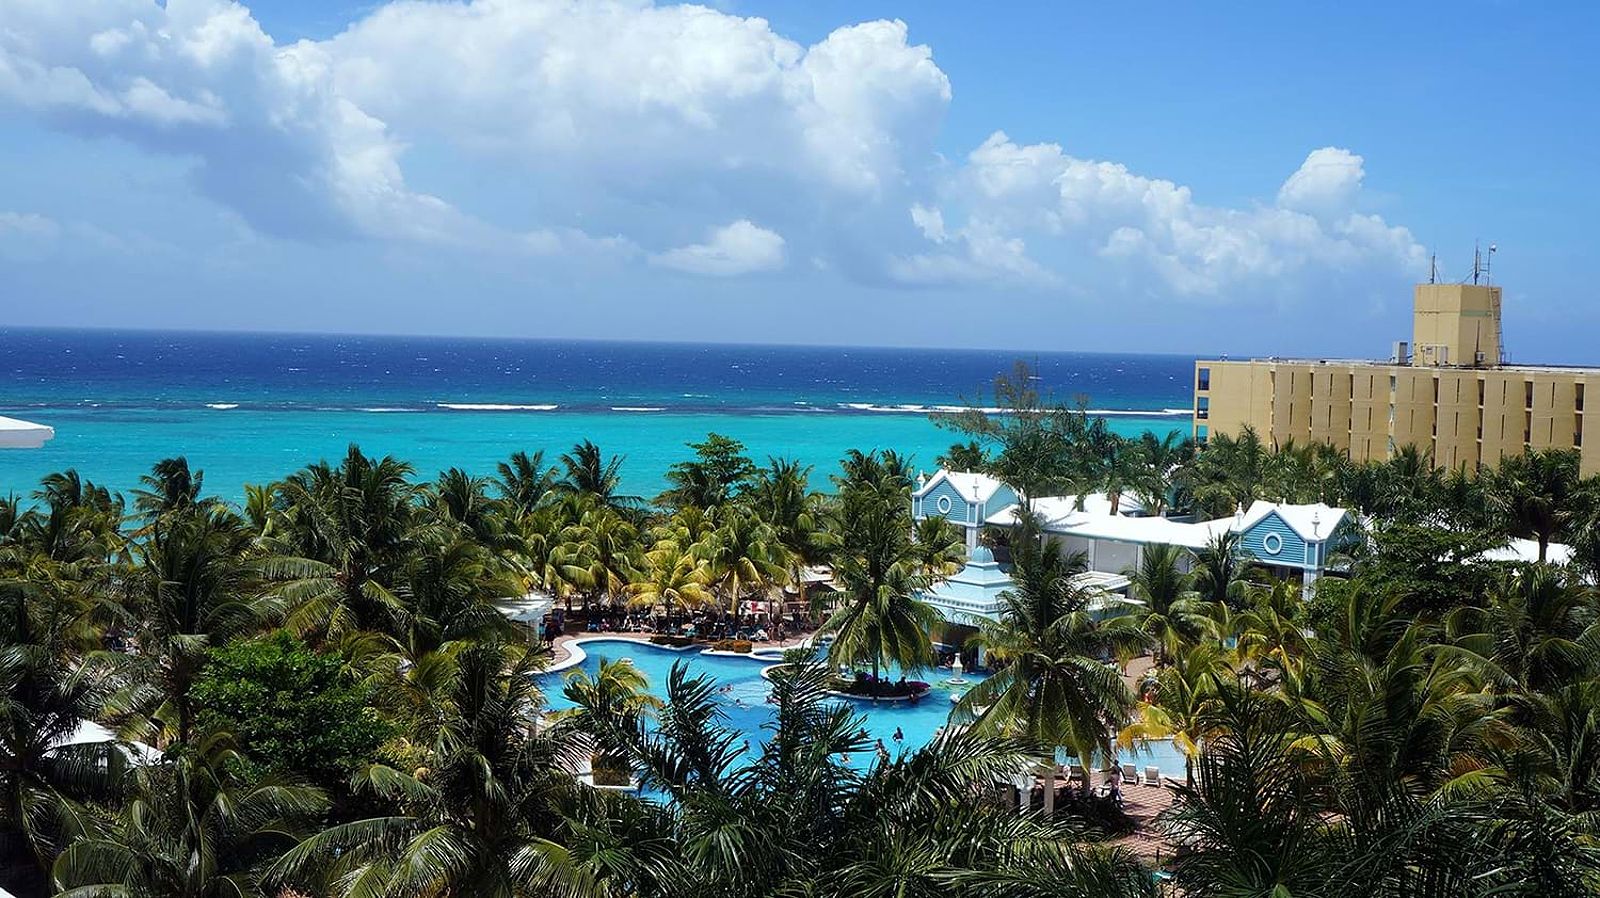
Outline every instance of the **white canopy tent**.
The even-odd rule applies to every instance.
[[[0,416],[0,448],[38,448],[54,437],[54,428],[9,417]]]
[[[496,603],[501,611],[510,619],[517,622],[536,625],[553,608],[554,600],[552,596],[538,592],[531,592],[523,596],[501,599]]]

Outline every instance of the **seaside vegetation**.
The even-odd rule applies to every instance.
[[[1416,449],[1362,464],[1327,446],[1269,445],[1254,433],[1214,436],[1202,451],[1178,437],[1119,437],[1077,403],[1055,401],[1022,369],[997,381],[992,412],[939,416],[959,437],[944,461],[1001,478],[1026,497],[1104,491],[1155,512],[1224,516],[1255,499],[1342,504],[1369,522],[1359,543],[1310,598],[1244,563],[1236,544],[1146,552],[1121,614],[1089,615],[1080,558],[1048,549],[1030,515],[991,540],[1006,548],[1014,582],[999,618],[974,636],[997,668],[954,709],[956,724],[927,746],[855,767],[874,750],[858,715],[832,697],[838,666],[913,673],[932,664],[933,611],[918,594],[960,567],[965,550],[948,524],[912,521],[913,462],[890,451],[851,451],[828,482],[784,458],[757,465],[736,440],[712,433],[669,473],[669,490],[651,499],[623,494],[622,460],[585,441],[549,463],[542,452],[516,452],[487,477],[453,468],[428,481],[402,460],[350,451],[249,489],[239,507],[210,495],[185,458],[160,460],[127,497],[66,470],[0,502],[0,877],[18,895],[217,896],[1144,896],[1166,887],[1190,896],[1590,895],[1600,890],[1600,479],[1581,477],[1573,452],[1532,451],[1480,472],[1440,472]],[[788,587],[831,640],[825,665],[796,654],[773,678],[773,720],[754,746],[720,714],[714,682],[675,667],[656,702],[637,672],[613,663],[560,684],[575,710],[549,716],[539,674],[549,652],[497,604],[537,588],[570,609],[629,608],[675,623],[691,613],[731,615]],[[1153,878],[1153,860],[1114,838],[1126,826],[1079,802],[1019,815],[993,786],[1063,751],[1091,766],[1123,747],[1167,737],[1190,759],[1154,829],[1168,885]],[[1483,554],[1514,536],[1538,542],[1539,563],[1491,563]],[[580,770],[606,781],[637,780],[663,801],[589,788]],[[1117,666],[1149,654],[1150,675],[1130,685]],[[808,588],[807,570],[821,565],[831,581]]]

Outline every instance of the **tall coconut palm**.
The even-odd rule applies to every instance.
[[[789,582],[798,590],[798,603],[808,606],[806,568],[825,560],[825,551],[819,540],[820,515],[819,498],[807,488],[812,468],[791,459],[772,458],[766,467],[758,470],[744,498],[747,506],[759,518],[775,528],[779,542],[786,550]]]
[[[942,581],[959,571],[965,563],[967,555],[963,534],[960,529],[942,516],[930,515],[915,522],[913,529],[913,549],[916,559],[915,563],[919,574],[934,582]]]
[[[489,496],[490,479],[471,475],[459,468],[451,468],[441,473],[431,492],[437,518],[451,523],[462,529],[478,544],[490,549],[510,549],[513,545],[506,540],[501,505]]]
[[[532,657],[521,658],[508,646],[487,642],[467,648],[452,661],[433,716],[419,721],[412,734],[413,750],[420,755],[420,767],[412,770],[374,763],[357,774],[356,783],[376,800],[395,807],[389,815],[335,825],[305,840],[275,863],[273,877],[289,882],[306,882],[318,895],[469,895],[495,898],[558,893],[579,885],[556,836],[566,828],[561,809],[577,799],[579,786],[569,772],[582,756],[582,747],[562,730],[537,725],[543,698],[536,687]]]
[[[544,463],[545,453],[541,450],[530,454],[524,451],[516,451],[505,461],[497,464],[497,476],[494,481],[495,485],[517,515],[529,515],[545,504],[555,491],[558,481],[556,469]]]
[[[185,457],[180,456],[157,461],[150,474],[140,476],[141,488],[134,490],[134,509],[148,521],[163,514],[191,509],[202,502],[203,472],[191,469]]]
[[[729,512],[724,515],[720,524],[695,545],[693,550],[705,563],[708,582],[722,596],[724,609],[730,614],[738,614],[741,601],[754,595],[762,595],[787,579],[787,555],[775,528],[749,512]]]
[[[1229,530],[1217,534],[1203,547],[1195,551],[1193,577],[1195,591],[1206,601],[1235,608],[1242,607],[1247,597],[1248,588],[1249,562],[1242,548],[1240,533]]]
[[[65,895],[116,895],[128,898],[260,898],[278,894],[278,889],[262,881],[265,865],[295,844],[327,809],[327,802],[319,791],[270,779],[250,781],[242,777],[243,759],[225,745],[225,737],[213,737],[195,747],[181,746],[156,763],[137,769],[128,801],[99,832],[75,841],[60,854],[53,866],[54,885]]]
[[[1488,479],[1487,492],[1490,504],[1498,516],[1505,531],[1513,536],[1533,538],[1538,544],[1538,561],[1545,562],[1550,542],[1570,523],[1578,508],[1575,495],[1578,491],[1579,453],[1575,450],[1530,450],[1520,455],[1505,457]]]
[[[923,554],[912,538],[908,480],[902,465],[874,454],[858,454],[846,458],[847,476],[829,509],[823,532],[840,598],[840,606],[823,626],[836,637],[830,648],[830,661],[836,664],[870,663],[875,677],[885,662],[894,662],[907,670],[918,670],[931,660],[930,630],[942,617],[920,597],[933,581],[925,571]]]
[[[637,528],[614,509],[591,497],[574,497],[574,505],[579,509],[574,520],[562,529],[557,554],[559,581],[554,592],[568,596],[580,595],[586,604],[604,599],[613,599],[623,595],[637,565],[640,543]]]
[[[1141,548],[1137,566],[1123,572],[1130,580],[1129,596],[1141,605],[1134,613],[1154,646],[1156,665],[1163,666],[1183,645],[1195,643],[1206,631],[1208,623],[1200,597],[1192,588],[1192,577],[1182,570],[1183,550],[1167,544],[1151,544]]]
[[[1581,584],[1570,582],[1562,571],[1535,564],[1506,572],[1492,591],[1484,608],[1465,606],[1448,613],[1445,627],[1457,646],[1466,651],[1498,690],[1546,691],[1600,674],[1600,608],[1592,591]]]
[[[644,556],[644,563],[637,577],[628,587],[631,605],[648,608],[662,607],[668,626],[672,623],[674,609],[708,607],[715,603],[715,597],[706,584],[707,576],[705,563],[691,551],[686,551],[673,539],[660,539]]]
[[[292,475],[282,483],[281,494],[287,510],[280,532],[265,546],[275,559],[265,569],[282,584],[277,592],[289,605],[288,624],[300,633],[333,640],[353,631],[391,632],[404,612],[404,603],[395,593],[399,572],[407,557],[426,535],[419,523],[416,503],[418,488],[409,481],[412,466],[391,457],[370,458],[352,443],[338,468],[321,461]]]
[[[1077,581],[1086,568],[1082,553],[1068,556],[1042,544],[1031,516],[1018,526],[1013,541],[1013,588],[1002,592],[999,619],[984,622],[973,639],[988,655],[997,670],[963,695],[955,710],[960,718],[973,721],[976,732],[1022,737],[1053,754],[1062,747],[1080,759],[1112,758],[1114,736],[1131,721],[1137,700],[1111,659],[1132,654],[1146,645],[1147,638],[1130,615],[1116,615],[1102,619],[1088,609],[1092,596]]]
[[[126,733],[157,744],[187,743],[195,733],[196,711],[190,693],[204,665],[207,650],[232,637],[251,634],[273,616],[272,603],[264,597],[257,566],[248,555],[253,538],[244,520],[220,504],[165,516],[153,523],[151,537],[135,545],[137,564],[130,578],[131,610],[139,622],[134,637],[140,651],[120,657],[126,684],[109,702]]]
[[[101,739],[77,741],[80,728],[99,714],[109,689],[103,664],[66,665],[46,646],[11,643],[0,649],[0,796],[0,829],[16,837],[44,873],[64,846],[92,831],[95,816],[85,805],[86,801],[110,802],[125,767],[126,756],[113,742]]]
[[[625,459],[621,456],[605,456],[597,445],[585,439],[567,453],[562,454],[559,460],[563,472],[556,488],[568,493],[591,496],[601,504],[616,509],[638,506],[639,497],[618,494],[621,482],[620,470]]]
[[[1193,458],[1194,443],[1173,430],[1159,437],[1153,432],[1148,431],[1140,435],[1138,442],[1140,468],[1132,482],[1133,489],[1148,515],[1164,516],[1173,500],[1185,501],[1184,497],[1178,495],[1182,482],[1183,466]]]

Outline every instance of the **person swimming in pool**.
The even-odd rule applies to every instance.
[[[892,735],[892,739],[897,743],[902,743],[904,739],[904,734],[901,727],[897,726]]]

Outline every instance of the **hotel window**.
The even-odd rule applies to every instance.
[[[1585,385],[1581,383],[1575,384],[1575,410],[1581,413],[1584,409],[1584,405]]]
[[[1204,444],[1208,438],[1208,426],[1204,425],[1200,425],[1196,430],[1196,438],[1199,443]]]
[[[1209,391],[1209,379],[1210,373],[1209,368],[1199,368],[1197,372],[1197,389],[1201,391]]]
[[[1197,404],[1196,417],[1202,420],[1208,419],[1209,413],[1209,397],[1199,397]]]
[[[1478,383],[1478,405],[1481,409],[1485,404],[1486,386],[1485,381],[1480,380]]]
[[[1525,383],[1525,408],[1532,408],[1534,404],[1534,384],[1530,381]]]

